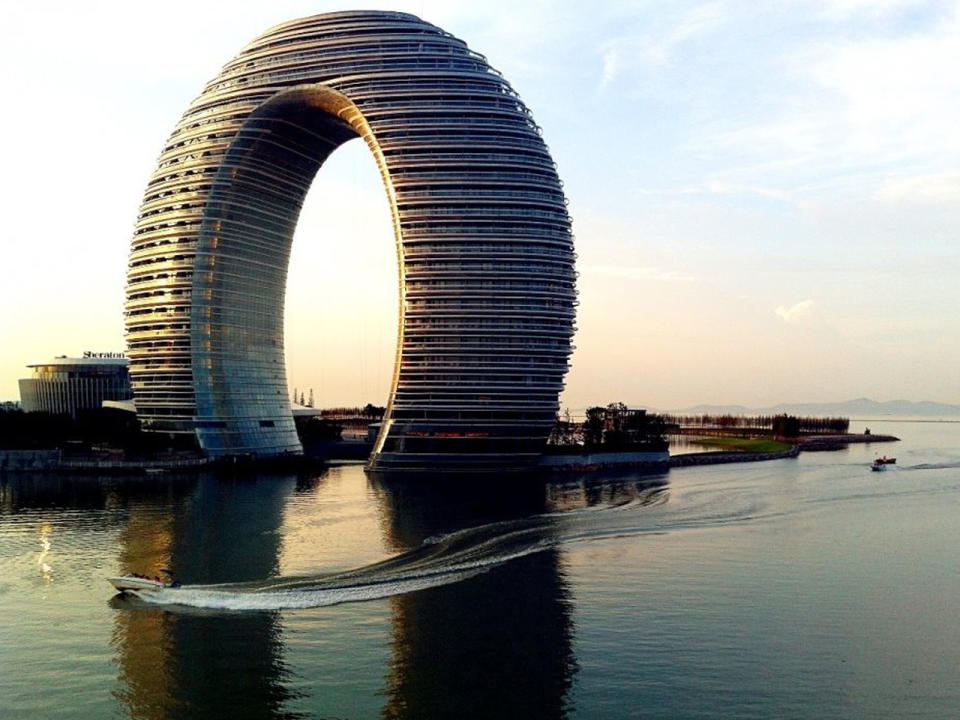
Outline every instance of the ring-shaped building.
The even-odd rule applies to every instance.
[[[392,214],[400,289],[398,342],[391,391],[370,466],[383,471],[490,470],[521,468],[537,460],[553,424],[572,346],[576,297],[572,228],[557,170],[531,114],[505,79],[460,39],[410,14],[365,11],[323,14],[275,26],[246,46],[191,104],[168,139],[141,204],[128,264],[125,314],[130,376],[138,415],[145,430],[194,434],[209,456],[270,456],[301,452],[288,400],[283,341],[283,306],[290,247],[300,208],[313,178],[329,154],[349,139],[362,137],[377,162]]]

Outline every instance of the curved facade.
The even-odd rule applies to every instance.
[[[283,304],[289,251],[301,204],[320,165],[342,142],[361,136],[377,160],[392,212],[400,281],[400,319],[393,385],[371,466],[383,470],[520,467],[537,458],[555,417],[574,331],[575,273],[570,221],[556,168],[529,112],[507,82],[461,40],[411,15],[388,12],[341,12],[305,18],[272,28],[243,49],[192,103],[167,141],[140,208],[128,268],[126,325],[131,378],[139,418],[147,429],[194,433],[210,455],[275,455],[300,451],[287,399],[283,341]]]

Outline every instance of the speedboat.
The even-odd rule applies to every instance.
[[[888,465],[892,465],[896,463],[896,458],[887,458],[885,455],[884,457],[875,459],[870,468],[874,471],[881,471],[886,470]]]
[[[157,579],[153,579],[137,575],[123,575],[125,576],[108,577],[107,579],[120,593],[135,593],[143,591],[154,592],[161,591],[167,589],[179,587],[179,583],[174,581],[166,583]]]

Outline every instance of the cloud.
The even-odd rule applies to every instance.
[[[929,35],[845,43],[824,49],[822,56],[807,68],[810,78],[824,90],[822,110],[832,112],[839,122],[837,139],[857,153],[872,156],[879,151],[892,158],[926,157],[960,149],[955,130],[955,122],[960,106],[960,79],[947,69],[960,66],[960,23],[951,20]]]
[[[603,66],[600,87],[603,88],[610,84],[616,76],[619,62],[619,53],[616,47],[610,47],[604,52],[603,59]]]
[[[786,199],[786,193],[778,189],[756,186],[740,185],[722,181],[718,179],[712,179],[707,181],[706,186],[706,190],[713,195],[758,196],[770,199],[782,200]]]
[[[824,19],[834,21],[844,21],[852,17],[868,15],[875,17],[885,15],[901,10],[925,4],[927,0],[820,0],[821,11],[817,15]]]
[[[795,324],[803,322],[807,320],[813,312],[814,304],[814,300],[808,299],[789,306],[779,305],[774,312],[788,324]]]
[[[883,195],[883,200],[920,192],[953,196],[947,174],[956,167],[956,157],[960,150],[960,135],[956,131],[956,119],[960,114],[960,75],[950,70],[960,65],[960,3],[955,11],[924,16],[924,21],[909,28],[893,19],[853,31],[857,16],[848,14],[867,4],[854,0],[829,4],[836,13],[846,12],[851,33],[823,32],[801,35],[759,62],[765,66],[757,83],[765,92],[751,96],[753,110],[717,121],[686,144],[685,152],[733,161],[721,177],[732,186],[782,189],[792,196],[796,190],[808,195],[831,188],[846,179],[860,195]],[[888,179],[908,174],[931,178],[910,188]],[[892,19],[900,4],[884,3]],[[775,86],[766,84],[774,70],[780,78]]]
[[[789,201],[788,193],[776,188],[730,183],[716,178],[711,178],[704,181],[703,185],[693,185],[678,187],[661,187],[657,188],[647,187],[641,187],[633,188],[632,192],[640,196],[663,197],[708,196],[759,197],[774,200]]]
[[[651,28],[645,24],[642,31],[621,36],[601,45],[602,65],[600,89],[607,87],[624,71],[642,64],[664,65],[669,63],[678,49],[688,41],[713,34],[727,23],[730,15],[723,3],[715,1],[699,4],[672,18],[661,27]]]
[[[666,63],[675,49],[689,40],[716,32],[727,21],[727,13],[721,2],[709,2],[692,8],[684,13],[670,31],[665,33],[655,42],[647,44],[644,49],[647,59],[660,64]]]
[[[688,282],[696,280],[694,276],[677,271],[653,266],[625,266],[590,265],[577,267],[581,275],[592,275],[605,277],[647,281],[676,282]]]
[[[878,200],[894,203],[913,204],[960,204],[960,173],[954,172],[940,173],[910,177],[891,178],[875,193]]]

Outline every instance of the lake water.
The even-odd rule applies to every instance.
[[[586,476],[501,484],[446,478],[430,483],[384,483],[354,466],[334,467],[317,476],[88,478],[12,474],[0,480],[0,718],[17,718],[805,718],[960,717],[960,424],[871,422],[874,432],[896,434],[903,442],[800,455],[798,459],[677,469],[653,475]],[[116,597],[104,577],[130,571],[153,572],[169,567],[185,584],[171,605]],[[868,464],[877,453],[897,456],[897,468],[872,474]]]

